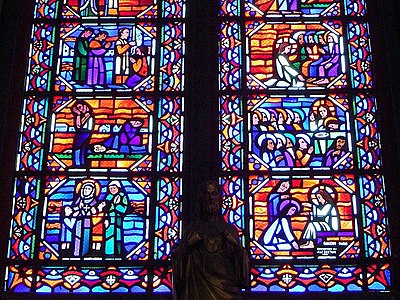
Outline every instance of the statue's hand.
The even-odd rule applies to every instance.
[[[188,239],[188,245],[190,246],[195,244],[198,243],[203,240],[203,235],[197,232],[194,232]]]
[[[223,233],[227,241],[231,244],[235,246],[237,246],[239,243],[238,239],[231,233],[227,231],[224,231]]]

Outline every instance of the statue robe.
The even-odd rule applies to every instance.
[[[249,264],[247,254],[240,244],[236,230],[233,225],[226,223],[223,219],[213,222],[200,221],[190,224],[186,230],[182,241],[175,250],[173,255],[174,271],[174,300],[226,300],[243,299],[241,293],[241,289],[245,287],[248,281]]]

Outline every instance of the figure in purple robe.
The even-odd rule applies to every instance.
[[[290,185],[290,181],[282,181],[276,185],[271,191],[268,198],[268,219],[269,223],[272,223],[278,216],[278,212],[279,207],[283,200],[286,200],[290,198],[290,190],[291,186]]]
[[[340,71],[340,51],[337,36],[330,32],[327,37],[327,47],[328,53],[324,61],[319,64],[317,74],[317,78],[322,78],[314,83],[316,84],[325,84],[329,83],[329,78],[335,77],[339,75]]]
[[[88,65],[87,84],[92,85],[101,85],[106,83],[106,68],[104,58],[105,54],[107,50],[111,45],[111,43],[106,41],[107,37],[108,37],[108,33],[104,31],[100,31],[95,37],[89,44]]]
[[[107,149],[111,149],[116,150],[120,153],[128,154],[137,153],[146,153],[146,146],[142,144],[142,140],[140,131],[143,124],[143,120],[139,118],[133,118],[123,124],[121,130],[116,134],[105,140],[104,145]]]
[[[325,166],[335,166],[335,165],[347,152],[346,141],[344,137],[340,136],[336,138],[336,139],[326,154],[325,159]]]

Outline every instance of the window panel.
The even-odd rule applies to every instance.
[[[241,1],[220,1],[219,68],[219,104],[220,120],[219,127],[221,173],[220,180],[226,194],[225,219],[236,225],[249,249],[253,264],[251,292],[341,292],[390,291],[390,240],[382,170],[381,146],[373,77],[370,41],[365,1],[353,0],[290,1],[272,0],[245,0]]]
[[[377,125],[376,114],[376,102],[374,97],[360,94],[355,96],[355,112],[357,113],[355,121],[356,133],[356,144],[358,152],[359,168],[364,169],[380,169],[382,163],[381,160],[380,137]]]
[[[184,99],[179,97],[173,98],[167,97],[161,99],[159,103],[158,128],[159,132],[157,149],[158,151],[157,167],[158,171],[181,172],[183,165],[183,148],[182,150],[184,136],[183,135],[184,113]]]
[[[113,18],[118,18],[122,19],[127,18],[157,18],[157,0],[108,0],[93,1],[87,0],[63,0],[63,18],[70,18],[95,19],[104,17]]]
[[[222,16],[237,16],[240,10],[239,3],[239,1],[237,0],[220,0],[220,13],[218,13]]]
[[[341,15],[342,0],[306,0],[302,1],[292,0],[249,0],[245,2],[246,11],[245,15],[251,17],[264,15],[268,17],[278,17],[287,14],[292,14],[293,16],[310,17],[328,17]]]
[[[347,0],[346,3],[347,14],[353,16],[362,16],[366,15],[366,5],[365,0]]]
[[[240,98],[237,97],[224,96],[220,98],[220,143],[219,147],[222,155],[222,169],[226,171],[228,170],[233,171],[243,169],[243,157],[244,153],[243,144],[244,139],[243,126],[243,111]]]
[[[184,47],[183,37],[184,33],[184,24],[180,23],[175,23],[171,24],[165,24],[162,28],[162,40],[161,55],[160,72],[161,70],[160,79],[160,89],[164,91],[181,91],[184,83],[183,68],[184,59],[183,55]]]
[[[383,176],[379,175],[372,176],[366,175],[359,178],[361,188],[362,186],[360,193],[363,200],[362,206],[364,219],[363,218],[364,240],[367,257],[379,258],[390,257],[391,252],[388,228],[388,221],[385,197]]]
[[[172,252],[172,248],[179,239],[181,231],[181,223],[180,219],[182,203],[181,203],[180,199],[182,192],[182,183],[180,178],[163,178],[157,181],[157,203],[155,217],[155,240],[154,247],[155,259],[165,260],[169,258]]]
[[[39,1],[35,2],[34,16],[23,100],[16,167],[15,185],[11,218],[5,291],[45,293],[171,293],[170,257],[172,246],[179,240],[181,233],[182,190],[185,90],[185,0],[113,0],[107,1],[65,0]]]
[[[52,116],[51,141],[48,162],[48,169],[56,171],[80,168],[105,169],[112,171],[150,171],[152,166],[152,143],[154,102],[151,97],[95,97],[56,97]],[[83,132],[79,127],[80,118],[77,113],[80,107],[87,107],[92,129],[88,132]]]
[[[17,293],[26,293],[31,291],[32,284],[34,279],[34,271],[32,267],[25,267],[18,265],[12,265],[7,267],[5,279],[5,289]]]
[[[117,26],[110,24],[99,25],[88,23],[83,24],[75,23],[63,23],[61,27],[60,56],[58,64],[57,79],[55,89],[61,91],[93,92],[93,91],[130,89],[136,91],[154,91],[155,77],[154,72],[155,68],[156,26],[151,23],[144,23],[124,24]],[[122,32],[126,33],[132,41],[127,42],[127,40],[118,42],[118,37]],[[89,43],[89,29],[96,35]],[[135,71],[133,75],[129,76],[129,67]],[[113,41],[116,49],[111,48]]]
[[[358,214],[358,204],[355,193],[355,181],[353,175],[335,175],[331,176],[323,176],[277,177],[255,176],[250,178],[249,202],[251,222],[250,229],[250,252],[253,258],[266,260],[270,259],[277,260],[288,259],[292,260],[316,258],[320,260],[355,258],[359,257],[359,230],[357,222]],[[309,241],[313,243],[300,245],[299,241]]]
[[[371,55],[368,24],[367,23],[353,22],[348,23],[348,45],[350,56],[350,71],[352,82],[352,87],[361,89],[366,88],[373,88],[374,85],[372,77],[371,62]]]
[[[219,54],[220,74],[219,78],[220,84],[220,89],[225,90],[237,90],[241,87],[242,73],[240,66],[242,62],[242,46],[240,28],[241,28],[238,22],[223,22],[220,29],[219,44]]]
[[[166,18],[181,18],[185,16],[185,1],[183,0],[167,0],[163,1],[163,17]]]
[[[59,0],[36,0],[35,10],[34,15],[35,18],[46,18],[51,19],[56,17],[58,8],[58,4]]]
[[[235,226],[243,242],[244,236],[245,220],[244,215],[245,210],[244,191],[244,180],[242,177],[234,176],[228,176],[221,179],[221,184],[223,192],[223,216],[226,221]]]
[[[247,59],[248,63],[247,85],[250,90],[268,89],[279,90],[307,88],[312,90],[342,88],[347,87],[344,61],[343,32],[343,27],[340,21],[306,22],[308,23],[288,22],[271,23],[258,21],[246,22]]]

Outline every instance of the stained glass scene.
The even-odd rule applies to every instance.
[[[102,180],[94,177],[90,179],[59,177],[48,178],[46,185],[44,216],[39,253],[39,259],[60,259],[94,257],[124,258],[136,260],[146,260],[148,256],[149,200],[150,184],[148,179],[142,178],[134,178],[130,181],[121,178]]]
[[[56,84],[56,90],[62,91],[67,90],[72,90],[104,88],[128,88],[140,90],[154,90],[155,37],[156,29],[154,25],[148,24],[122,25],[118,27],[112,25],[108,26],[90,26],[85,24],[83,28],[78,24],[69,23],[62,26],[61,48],[62,52],[59,63],[60,67]]]
[[[151,170],[152,160],[152,137],[153,121],[151,113],[154,109],[154,100],[143,97],[121,99],[117,98],[90,99],[76,99],[68,97],[55,99],[52,130],[48,164],[49,170],[64,170],[74,168],[100,168],[134,170]]]
[[[67,18],[79,18],[108,17],[146,17],[148,18],[155,17],[157,11],[156,0],[102,0],[98,1],[86,0],[64,0],[65,5],[63,9],[63,15]]]
[[[354,258],[359,256],[360,246],[357,219],[357,204],[355,194],[355,181],[352,175],[338,175],[330,177],[306,178],[302,179],[290,178],[284,178],[280,179],[264,177],[251,177],[250,190],[252,194],[249,198],[251,215],[254,222],[250,224],[251,254],[256,259],[268,259],[277,258],[292,259],[312,257],[320,259]]]
[[[271,98],[258,95],[249,101],[250,105],[250,114],[252,125],[251,129],[250,160],[250,169],[257,170],[288,168],[300,168],[305,167],[325,169],[352,169],[352,141],[350,133],[350,124],[347,100],[340,97],[329,96],[325,98]]]
[[[249,49],[250,70],[247,78],[248,86],[253,89],[272,88],[280,89],[293,88],[341,88],[346,86],[346,71],[344,63],[343,30],[340,22],[333,21],[311,24],[284,23],[280,24],[267,24],[257,21],[246,23],[246,32]]]
[[[276,13],[297,13],[303,15],[326,16],[335,16],[340,15],[340,7],[342,1],[334,0],[322,0],[316,1],[312,0],[308,1],[308,0],[303,1],[293,0],[250,0],[246,2],[247,9],[246,10],[247,15],[250,16],[262,15],[267,12],[269,15],[273,15]]]

